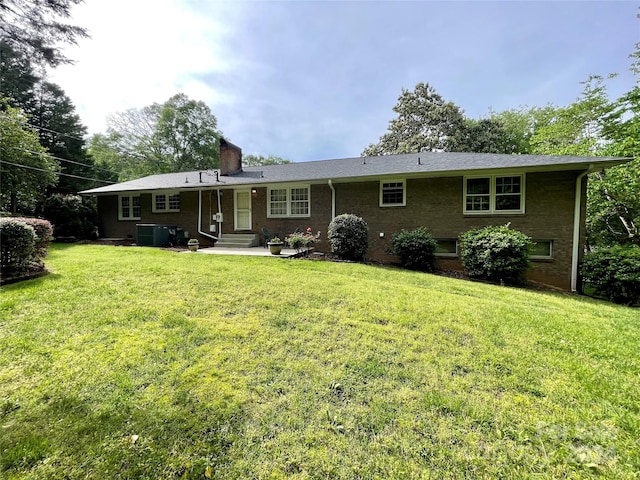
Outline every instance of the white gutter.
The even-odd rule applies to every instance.
[[[203,231],[202,230],[202,191],[203,190],[199,189],[199,194],[198,215],[198,232],[199,234],[210,238],[217,241],[219,239],[218,238]]]
[[[593,170],[591,165],[588,170],[577,176],[576,183],[575,194],[574,217],[572,251],[571,276],[571,292],[577,292],[579,254],[581,246],[580,243],[580,237],[582,193],[582,179]]]
[[[332,219],[336,217],[336,209],[335,194],[335,190],[332,184],[332,180],[330,178],[328,181],[328,185],[330,188],[332,192]]]
[[[218,187],[217,192],[217,205],[218,207],[217,211],[219,214],[222,210],[221,209],[221,201],[220,197],[221,197],[220,189]],[[221,232],[222,223],[219,215],[217,215],[218,235],[221,239],[222,235],[222,230]]]

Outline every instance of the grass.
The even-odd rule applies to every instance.
[[[2,288],[0,299],[0,477],[9,479],[144,478],[598,478],[633,479],[640,470],[640,352],[640,311],[571,295],[520,290],[392,269],[357,264],[184,254],[145,248],[55,245],[47,260],[52,275]]]

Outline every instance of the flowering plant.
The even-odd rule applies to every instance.
[[[305,232],[296,232],[289,234],[287,238],[287,242],[291,248],[295,249],[297,253],[304,252],[309,253],[308,252],[315,242],[319,241],[321,234],[320,230],[314,235],[310,226]]]

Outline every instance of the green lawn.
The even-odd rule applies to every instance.
[[[0,478],[54,479],[111,478],[381,478],[638,478],[640,464],[640,311],[571,295],[533,292],[360,264],[187,254],[145,248],[55,245],[47,260],[51,276],[3,287],[0,296]]]

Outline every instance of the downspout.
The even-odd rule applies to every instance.
[[[579,254],[581,246],[580,241],[581,212],[582,186],[582,179],[593,170],[590,166],[589,169],[578,175],[576,181],[574,213],[573,238],[572,247],[571,279],[571,292],[577,292]]]
[[[221,197],[220,189],[218,187],[217,192],[217,204],[218,206],[217,213],[221,213],[221,201],[220,197]],[[221,239],[222,236],[221,226],[222,228],[222,222],[219,215],[217,215],[218,233],[218,234]]]
[[[332,184],[332,180],[330,178],[328,181],[328,185],[330,188],[332,192],[332,215],[332,219],[336,217],[336,210],[335,193],[335,189]]]
[[[202,230],[202,190],[199,190],[198,216],[198,232],[199,234],[217,241],[219,239],[218,238],[203,231]]]

